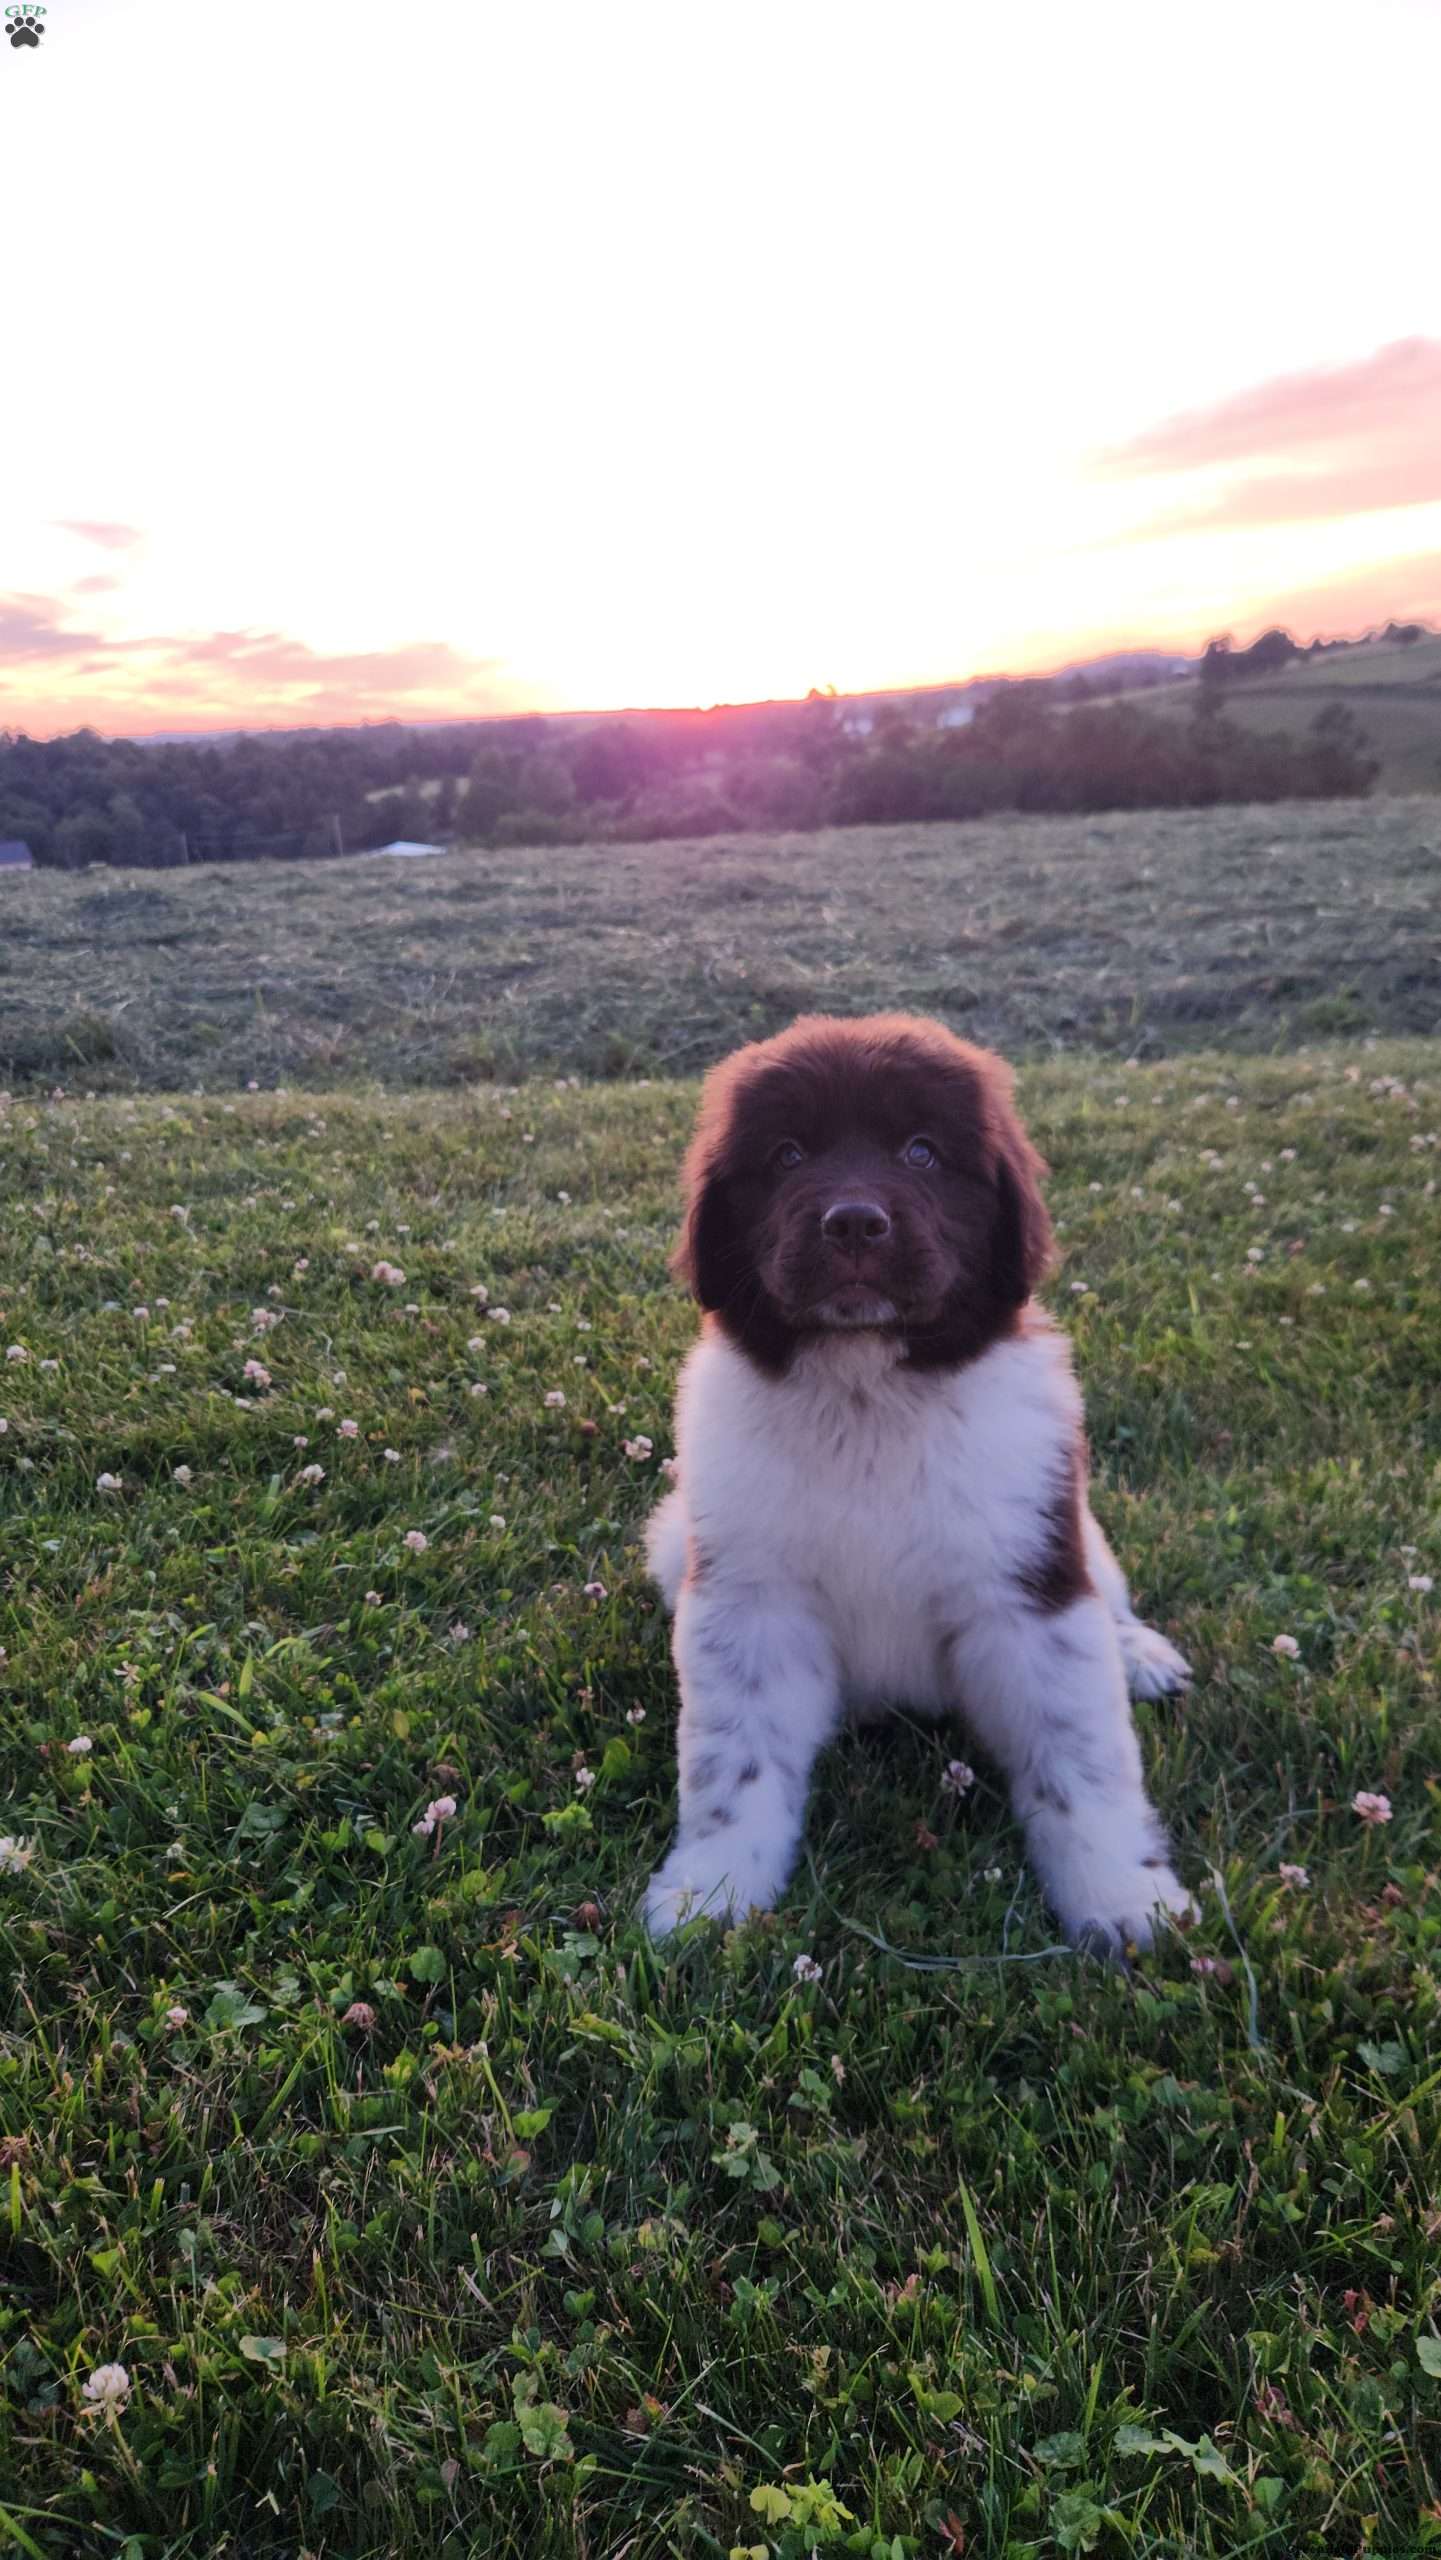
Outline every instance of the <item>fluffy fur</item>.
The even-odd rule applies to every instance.
[[[676,1411],[677,1482],[648,1526],[649,1564],[673,1613],[680,1693],[678,1834],[645,1899],[655,1935],[698,1912],[728,1917],[775,1902],[795,1861],[814,1756],[848,1713],[960,1712],[1006,1774],[1035,1868],[1063,1927],[1078,1942],[1147,1944],[1158,1912],[1190,1911],[1145,1787],[1127,1698],[1177,1687],[1189,1674],[1181,1655],[1133,1614],[1125,1580],[1086,1501],[1083,1412],[1066,1341],[1031,1301],[1051,1250],[1037,1158],[1018,1122],[1002,1064],[930,1023],[883,1016],[850,1024],[813,1018],[726,1061],[709,1079],[686,1171],[687,1212],[676,1264],[706,1311],[701,1339],[683,1366]]]

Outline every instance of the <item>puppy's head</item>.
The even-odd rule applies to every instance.
[[[806,1016],[777,1037],[739,1050],[710,1073],[685,1170],[687,1216],[673,1267],[731,1337],[765,1368],[782,1371],[801,1342],[825,1333],[877,1328],[900,1334],[914,1365],[946,1367],[971,1359],[1006,1332],[1045,1271],[1052,1233],[1038,1184],[1043,1168],[1015,1113],[1009,1073],[1001,1061],[931,1022],[897,1015],[852,1021]]]

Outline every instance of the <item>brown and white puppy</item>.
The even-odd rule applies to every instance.
[[[679,1830],[645,1900],[655,1935],[700,1912],[729,1917],[774,1903],[796,1857],[813,1758],[847,1712],[961,1712],[1006,1773],[1035,1868],[1064,1928],[1078,1941],[1148,1944],[1156,1913],[1192,1910],[1146,1792],[1127,1696],[1176,1688],[1190,1675],[1182,1656],[1133,1614],[1125,1580],[1087,1503],[1083,1414],[1066,1341],[1032,1300],[1052,1249],[1038,1157],[1018,1121],[1005,1065],[930,1021],[884,1015],[850,1022],[813,1016],[730,1057],[709,1076],[685,1173],[688,1210],[675,1264],[705,1312],[701,1338],[683,1366],[676,1409],[677,1481],[648,1526],[649,1564],[675,1614],[674,1651],[681,1691]]]

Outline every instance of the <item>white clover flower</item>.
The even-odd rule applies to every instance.
[[[34,1849],[24,1836],[2,1835],[0,1839],[0,1874],[19,1875],[30,1866],[34,1856]]]
[[[798,1983],[813,1983],[821,1979],[822,1969],[819,1963],[808,1953],[801,1953],[795,1957],[792,1967],[793,1977]]]
[[[969,1765],[958,1759],[954,1759],[948,1763],[941,1780],[942,1789],[958,1798],[968,1792],[975,1782],[975,1772]]]
[[[383,1461],[388,1464],[397,1464],[401,1462],[401,1453],[394,1448],[386,1447],[382,1453]]]
[[[574,1772],[574,1782],[577,1790],[583,1793],[588,1792],[596,1783],[595,1772],[582,1763]]]
[[[325,1469],[317,1463],[312,1462],[299,1470],[297,1481],[308,1486],[318,1486],[325,1478]]]
[[[96,1490],[103,1494],[117,1493],[122,1489],[122,1479],[113,1473],[101,1472],[96,1479]]]
[[[430,1543],[426,1534],[418,1529],[411,1529],[404,1534],[402,1543],[409,1552],[419,1555],[427,1551]]]
[[[608,1588],[601,1580],[593,1580],[588,1582],[583,1586],[584,1596],[597,1602],[605,1600],[608,1596]]]
[[[342,1439],[353,1440],[359,1436],[359,1426],[356,1421],[349,1419],[342,1419],[338,1426],[338,1434]]]
[[[119,2408],[127,2400],[131,2387],[130,2377],[124,2365],[117,2362],[97,2366],[83,2386],[83,2397],[93,2407],[101,2410]]]
[[[386,1260],[379,1260],[372,1267],[370,1275],[372,1281],[391,1287],[398,1287],[405,1284],[407,1275],[402,1268]]]
[[[489,1516],[489,1527],[498,1534],[505,1531],[507,1524],[505,1515],[497,1513]]]
[[[1434,1586],[1432,1575],[1421,1573],[1414,1573],[1408,1576],[1408,1587],[1412,1592],[1422,1595],[1430,1594]]]
[[[1284,1633],[1273,1638],[1271,1646],[1273,1653],[1288,1658],[1295,1658],[1299,1656],[1300,1650],[1299,1642],[1293,1635]]]
[[[171,2031],[177,2031],[188,2023],[190,2013],[183,2004],[175,2003],[167,2008],[164,2014],[164,2022]]]
[[[83,1757],[91,1754],[94,1746],[90,1736],[82,1734],[74,1737],[66,1745],[67,1753],[72,1756]]]
[[[487,1312],[489,1319],[503,1325],[508,1325],[511,1320],[510,1310],[502,1306],[492,1306],[487,1308]]]
[[[268,1388],[272,1382],[271,1373],[265,1365],[256,1359],[250,1358],[244,1364],[243,1374],[246,1379],[264,1388]]]
[[[183,1463],[172,1470],[172,1480],[183,1488],[189,1487],[193,1480],[193,1474],[191,1468]]]
[[[627,1724],[633,1727],[638,1727],[646,1721],[646,1711],[644,1707],[638,1706],[633,1706],[626,1711],[625,1720]]]
[[[1302,1865],[1283,1862],[1278,1866],[1278,1874],[1282,1883],[1289,1887],[1300,1890],[1308,1889],[1310,1882],[1308,1870]]]
[[[653,1444],[650,1438],[641,1433],[632,1438],[626,1439],[623,1443],[624,1454],[630,1459],[643,1462],[649,1459],[653,1453]]]
[[[1390,1800],[1385,1794],[1361,1791],[1352,1798],[1352,1808],[1364,1824],[1372,1827],[1389,1823],[1392,1819],[1392,1808]]]

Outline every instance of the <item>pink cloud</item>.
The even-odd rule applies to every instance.
[[[28,595],[15,595],[0,599],[0,664],[22,665],[41,660],[72,657],[102,645],[97,634],[69,631],[59,621],[59,609],[52,600]]]
[[[138,529],[123,524],[89,520],[57,520],[61,529],[69,531],[82,539],[108,550],[128,549],[142,541],[143,537]]]
[[[1277,377],[1215,403],[1165,420],[1101,457],[1104,467],[1127,471],[1187,471],[1227,462],[1290,459],[1301,447],[1371,439],[1392,434],[1400,423],[1418,424],[1424,411],[1434,427],[1441,407],[1441,342],[1418,337],[1395,342],[1366,358]]]
[[[1441,500],[1441,341],[1417,337],[1396,342],[1361,360],[1276,377],[1211,405],[1172,417],[1097,457],[1096,469],[1107,477],[1222,478],[1138,526],[1132,538],[1142,540],[1217,527],[1332,519]]]

